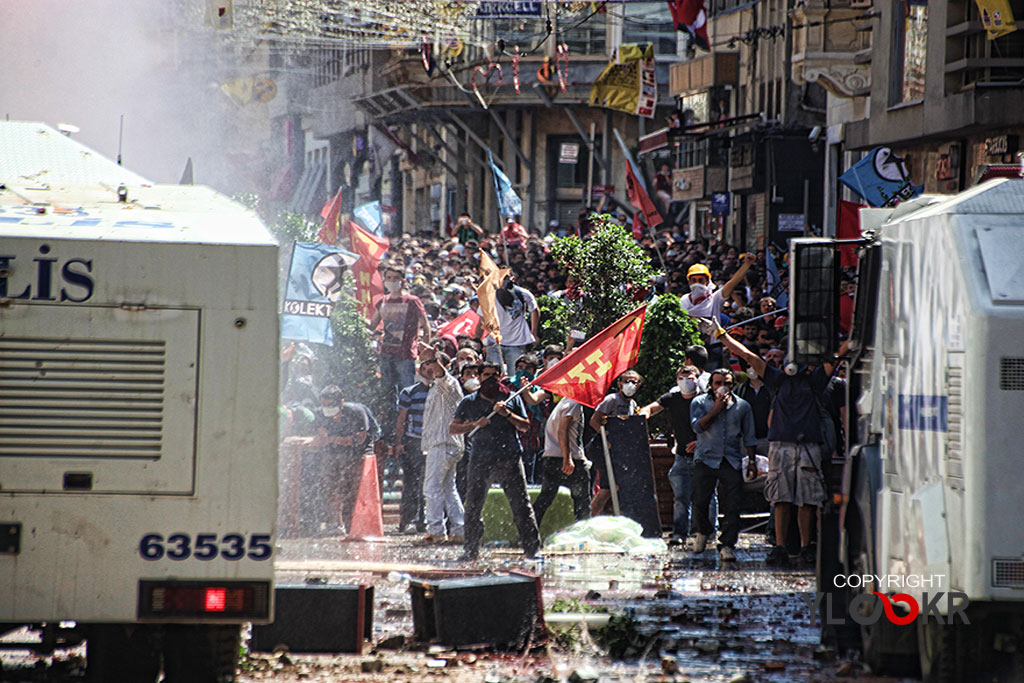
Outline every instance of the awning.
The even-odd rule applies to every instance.
[[[326,161],[319,161],[305,167],[288,207],[290,213],[307,214],[319,211],[319,207],[310,208],[317,195],[321,193],[323,183],[326,176],[327,165]]]
[[[975,184],[979,184],[989,180],[1000,178],[1021,179],[1024,175],[1024,167],[1019,164],[994,164],[992,165],[986,165],[980,168],[977,173],[978,179]]]
[[[669,129],[666,127],[644,136],[639,139],[639,154],[645,154],[668,146],[669,142]]]

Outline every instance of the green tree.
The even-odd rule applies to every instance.
[[[334,341],[334,347],[321,347],[327,362],[327,379],[343,388],[346,400],[356,401],[368,406],[376,417],[380,418],[383,413],[385,397],[378,372],[379,358],[372,344],[372,336],[364,318],[358,310],[358,301],[347,293],[353,290],[354,283],[351,273],[346,272],[343,293],[335,305],[331,318]]]
[[[633,238],[627,229],[611,221],[610,215],[602,215],[597,218],[595,228],[586,239],[570,236],[553,240],[552,252],[561,269],[574,280],[583,298],[584,305],[572,309],[569,316],[570,325],[591,334],[598,332],[639,305],[636,294],[646,291],[656,273],[645,250]]]
[[[539,346],[543,347],[552,344],[565,345],[573,323],[573,304],[563,297],[553,297],[546,295],[536,297],[540,316],[540,333]]]

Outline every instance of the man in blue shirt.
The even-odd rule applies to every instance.
[[[395,441],[394,452],[402,468],[402,494],[400,504],[400,518],[397,532],[404,533],[411,525],[419,532],[425,531],[423,496],[423,485],[425,458],[421,443],[424,407],[431,384],[421,377],[415,384],[404,388],[398,395],[398,415],[395,432]]]
[[[470,457],[465,505],[465,546],[460,561],[476,561],[484,532],[482,513],[488,490],[493,482],[500,484],[508,500],[525,555],[529,558],[535,557],[540,547],[538,526],[527,491],[518,433],[527,431],[529,424],[525,407],[519,396],[508,400],[511,392],[500,380],[500,366],[496,363],[486,362],[480,365],[479,375],[480,385],[479,390],[466,396],[458,406],[449,427],[451,434],[467,434],[477,428],[470,440]]]
[[[735,545],[738,538],[740,503],[743,483],[742,462],[745,450],[748,457],[748,469],[756,468],[755,447],[757,443],[752,409],[749,404],[732,393],[734,381],[732,371],[724,367],[711,372],[710,391],[693,399],[690,408],[691,425],[697,438],[693,479],[695,513],[698,529],[694,552],[702,554],[713,528],[708,515],[708,508],[717,483],[720,507],[725,517],[719,537],[719,554],[722,561],[735,561]]]

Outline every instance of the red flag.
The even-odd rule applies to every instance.
[[[466,335],[473,338],[479,338],[479,333],[481,320],[481,316],[470,309],[447,323],[437,330],[436,336],[451,335],[456,338],[460,335]]]
[[[661,215],[639,181],[634,171],[632,164],[627,161],[626,168],[626,182],[627,196],[631,204],[643,213],[644,222],[653,229],[663,222]],[[634,225],[638,219],[634,216]]]
[[[388,238],[378,236],[362,228],[352,221],[348,221],[346,226],[351,245],[351,250],[361,256],[365,256],[369,260],[374,261],[374,267],[390,246]]]
[[[704,50],[710,51],[709,40],[707,30],[707,17],[704,0],[667,0],[676,31],[686,31],[692,36],[696,45]]]
[[[841,240],[855,240],[861,237],[859,212],[861,208],[867,208],[865,205],[840,199],[837,208],[837,238]],[[857,266],[857,259],[854,245],[839,246],[841,257],[841,266]]]
[[[319,241],[325,244],[331,245],[335,245],[337,241],[339,232],[339,219],[342,201],[342,191],[340,187],[338,193],[322,207],[321,217],[325,219],[317,236]]]
[[[377,301],[386,292],[378,267],[381,258],[389,247],[389,240],[383,237],[379,237],[363,229],[353,222],[348,220],[347,226],[352,251],[361,256],[351,268],[355,281],[355,292],[361,314],[368,320],[372,319]]]
[[[533,384],[558,395],[570,398],[594,409],[605,396],[614,379],[637,362],[646,309],[646,304],[636,309],[614,323],[573,351],[561,361],[541,374]]]

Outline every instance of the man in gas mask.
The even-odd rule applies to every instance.
[[[505,371],[511,373],[515,362],[520,356],[529,352],[538,339],[539,311],[534,295],[529,291],[515,284],[510,274],[505,279],[503,285],[495,292],[497,315],[501,337],[501,355]]]
[[[711,273],[706,265],[698,263],[690,267],[686,273],[690,291],[681,300],[682,306],[691,317],[708,319],[716,325],[720,324],[724,302],[730,298],[735,287],[741,283],[756,259],[755,255],[747,253],[740,257],[741,265],[722,288],[715,289],[711,279]],[[713,340],[707,346],[711,368],[721,363],[721,344]]]
[[[342,534],[342,523],[346,529],[350,526],[362,473],[364,454],[379,436],[379,426],[366,405],[345,401],[341,388],[336,385],[328,385],[320,393],[321,406],[316,417],[317,434],[310,445],[310,458],[304,458],[302,475],[303,507],[309,509],[309,515],[302,515],[304,526],[316,536],[337,536]]]
[[[712,371],[710,391],[693,399],[690,408],[690,424],[697,438],[694,458],[693,501],[698,529],[694,550],[695,555],[703,552],[714,528],[707,514],[712,495],[718,488],[724,521],[718,541],[720,559],[724,562],[735,561],[735,545],[738,539],[743,475],[741,471],[744,452],[748,455],[748,468],[756,475],[755,447],[757,443],[752,410],[749,404],[732,393],[734,380],[731,369],[722,368]]]
[[[590,425],[598,434],[596,443],[601,443],[600,431],[610,416],[629,416],[638,414],[639,407],[633,398],[643,383],[643,379],[640,374],[633,370],[627,370],[617,379],[618,391],[605,397],[597,407],[590,420]],[[602,447],[599,456],[595,447],[594,452],[592,474],[597,477],[598,488],[591,505],[592,515],[602,514],[611,497],[611,490],[607,468]]]
[[[521,397],[510,398],[511,389],[501,378],[501,370],[497,364],[486,362],[480,365],[479,375],[480,385],[479,390],[465,397],[460,403],[449,426],[450,433],[460,435],[478,430],[469,438],[471,458],[469,464],[465,512],[465,546],[461,561],[476,561],[484,532],[482,513],[488,490],[493,482],[500,484],[510,505],[513,518],[518,530],[522,548],[528,558],[535,557],[540,547],[539,531],[527,489],[518,433],[527,431],[529,424]]]
[[[690,407],[692,399],[699,393],[697,368],[688,364],[679,368],[676,374],[676,386],[639,411],[647,419],[666,410],[674,441],[674,462],[668,473],[669,482],[673,491],[673,529],[669,545],[683,545],[690,531],[692,482],[694,465],[693,460],[696,447],[696,436],[690,423]]]

